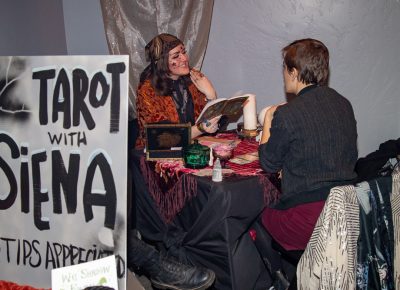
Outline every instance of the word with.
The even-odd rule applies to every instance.
[[[84,131],[82,132],[81,132],[59,133],[58,135],[49,133],[48,131],[48,136],[52,145],[61,145],[59,144],[64,143],[64,145],[69,145],[74,146],[75,142],[78,147],[82,144],[87,145],[87,141],[85,132]],[[65,141],[63,142],[62,141],[63,139]]]

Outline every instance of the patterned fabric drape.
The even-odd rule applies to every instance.
[[[151,39],[160,33],[169,33],[175,35],[183,41],[190,57],[190,65],[199,69],[202,64],[207,44],[211,22],[212,11],[214,0],[199,0],[195,1],[189,0],[100,0],[101,5],[105,29],[109,50],[111,54],[128,54],[130,57],[129,86],[130,108],[130,118],[136,117],[136,110],[135,105],[136,91],[140,74],[147,64],[145,60],[144,47]]]
[[[357,276],[356,289],[361,290],[376,289],[387,290],[394,289],[393,268],[394,242],[391,200],[392,190],[392,179],[389,175],[385,177],[379,177],[369,181],[358,183],[356,189],[358,199],[360,206],[360,235],[358,239],[357,252]]]
[[[326,201],[325,206],[318,220],[306,249],[301,258],[297,267],[297,289],[304,290],[324,289],[331,290],[340,289],[347,290],[351,290],[355,289],[356,275],[356,259],[357,241],[359,234],[359,207],[355,187],[351,185],[333,187]]]
[[[356,267],[357,265],[357,243],[360,231],[359,204],[356,187],[352,185],[335,187],[331,190],[323,210],[318,220],[310,240],[304,253],[299,262],[297,269],[297,281],[298,289],[303,290],[323,289],[328,290],[334,290],[338,289],[349,290],[356,289],[357,277]],[[392,176],[392,192],[390,198],[392,212],[394,245],[393,266],[393,278],[395,285],[395,289],[400,289],[400,167],[396,167],[393,171]]]

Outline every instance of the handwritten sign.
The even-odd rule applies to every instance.
[[[115,256],[113,255],[105,258],[72,266],[70,266],[51,270],[52,290],[80,290],[87,287],[98,286],[105,286],[113,288],[117,290],[118,286],[116,269]]]
[[[120,289],[124,289],[126,246],[125,238],[126,234],[127,170],[128,56],[65,56],[15,57],[0,57],[0,269],[0,279],[8,280],[37,287],[49,288],[51,284],[51,269],[84,263],[114,254],[116,258],[117,275],[120,281]],[[103,228],[109,229],[115,239],[112,250],[102,244],[99,234]]]

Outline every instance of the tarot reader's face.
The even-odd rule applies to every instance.
[[[189,74],[189,59],[184,46],[183,44],[179,44],[178,46],[169,51],[168,62],[168,66],[170,73],[170,77],[175,80],[182,76]]]

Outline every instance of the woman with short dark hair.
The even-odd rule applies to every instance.
[[[289,45],[282,49],[283,59],[283,63],[286,67],[288,72],[292,73],[296,69],[298,73],[298,79],[301,83],[308,84],[316,84],[322,86],[327,85],[329,73],[329,51],[323,43],[314,39],[304,39],[295,41]]]
[[[270,173],[281,172],[282,195],[277,203],[263,212],[262,223],[275,241],[286,250],[304,250],[310,238],[316,222],[323,208],[326,199],[332,187],[351,183],[356,177],[354,170],[357,159],[357,133],[355,116],[350,102],[337,92],[327,86],[329,71],[329,51],[323,43],[314,39],[301,39],[294,42],[282,49],[285,92],[297,95],[294,99],[283,105],[273,107],[266,112],[262,136],[259,149],[260,164],[265,171]]]

